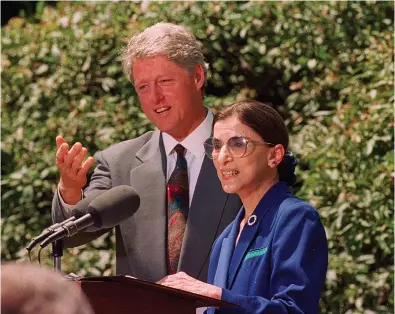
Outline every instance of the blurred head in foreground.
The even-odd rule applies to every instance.
[[[25,263],[9,263],[1,265],[1,313],[6,314],[95,314],[94,313],[88,301],[80,289],[73,282],[69,282],[62,278],[62,276],[54,271],[34,265]]]

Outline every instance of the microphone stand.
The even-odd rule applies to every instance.
[[[57,240],[52,243],[52,253],[54,260],[54,269],[59,272],[61,272],[61,258],[63,255],[63,241],[61,240]]]

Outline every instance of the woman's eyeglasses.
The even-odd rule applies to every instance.
[[[247,152],[248,147],[250,143],[259,145],[260,144],[264,144],[272,146],[276,145],[271,143],[262,141],[257,141],[241,136],[235,136],[228,139],[226,143],[214,137],[211,137],[206,140],[204,144],[206,154],[209,158],[213,159],[217,159],[218,156],[223,146],[226,145],[226,148],[229,154],[235,157],[239,158],[244,156]]]

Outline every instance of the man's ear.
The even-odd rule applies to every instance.
[[[195,66],[195,76],[194,74],[195,85],[198,90],[202,90],[203,87],[205,83],[205,78],[204,71],[202,65],[199,64]]]
[[[269,156],[268,163],[269,167],[273,168],[278,166],[284,158],[285,152],[284,146],[280,144],[276,144],[270,151],[270,155]]]

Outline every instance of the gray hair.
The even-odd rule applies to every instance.
[[[124,70],[133,84],[133,78],[132,67],[134,60],[161,55],[167,56],[169,60],[182,67],[191,75],[194,73],[196,65],[201,65],[203,69],[205,78],[205,85],[207,80],[208,64],[204,62],[204,57],[200,46],[193,33],[184,26],[161,22],[149,27],[142,32],[134,36],[129,40],[128,44],[122,53],[122,64]]]
[[[26,263],[7,263],[1,265],[1,309],[3,313],[11,314],[51,314],[55,313],[60,314],[95,314],[88,300],[80,288],[74,283],[66,281],[61,274],[49,269]]]

